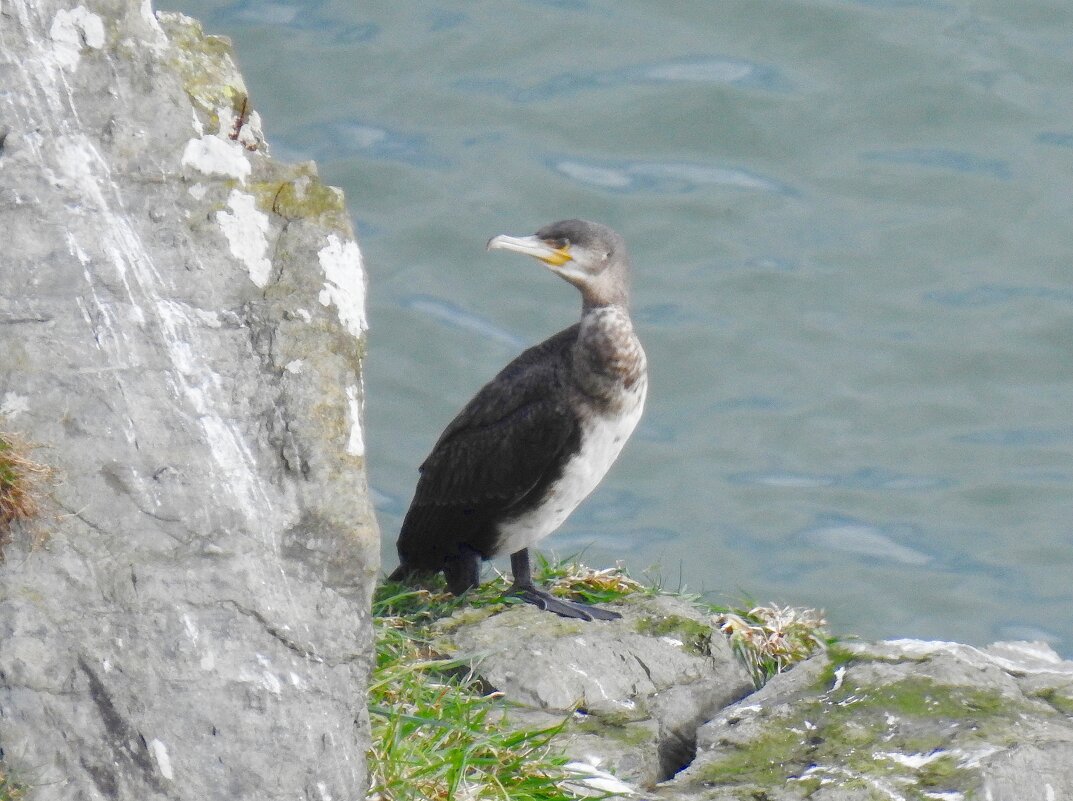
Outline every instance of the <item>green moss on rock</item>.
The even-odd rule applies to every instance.
[[[972,773],[959,765],[959,760],[950,754],[943,754],[922,766],[917,773],[917,780],[920,787],[929,790],[941,790],[951,787],[965,787],[971,785],[973,777]]]
[[[1049,688],[1035,692],[1032,696],[1043,701],[1059,712],[1069,717],[1073,717],[1073,697],[1063,693],[1054,688]]]
[[[621,719],[615,720],[609,715],[602,714],[598,716],[590,715],[581,721],[570,723],[567,730],[574,733],[595,735],[603,739],[608,739],[629,747],[645,746],[650,744],[653,739],[653,731],[636,720]]]
[[[158,14],[159,22],[174,46],[171,64],[180,74],[184,89],[191,99],[197,110],[204,114],[217,129],[222,129],[218,111],[223,107],[241,115],[247,108],[249,103],[248,91],[234,60],[231,41],[225,37],[206,35],[198,21],[179,13],[170,12]]]
[[[272,180],[252,182],[246,188],[255,197],[258,208],[266,213],[276,214],[288,220],[301,219],[315,221],[345,232],[348,219],[342,190],[321,183],[311,164],[301,164],[295,166],[289,173]]]
[[[838,669],[850,664],[859,659],[859,655],[835,643],[828,646],[825,652],[827,663],[816,682],[817,689],[824,690],[831,688],[835,684]]]
[[[687,651],[700,655],[707,655],[710,650],[710,643],[713,632],[711,627],[693,619],[673,614],[659,617],[648,616],[639,618],[635,625],[638,632],[649,636],[662,637],[668,637],[680,640]]]
[[[793,716],[761,717],[762,733],[749,741],[722,744],[700,769],[697,777],[706,784],[772,788],[797,780],[809,770],[825,776],[825,765],[831,766],[830,775],[842,787],[856,775],[865,780],[892,780],[907,788],[907,798],[924,798],[924,791],[963,792],[972,787],[973,773],[960,767],[957,756],[940,752],[968,740],[979,741],[1002,730],[1005,721],[1019,713],[1014,702],[995,691],[939,684],[926,677],[911,677],[887,684],[859,687],[848,677],[837,687],[816,698],[799,701]],[[925,754],[941,754],[915,767],[912,757]]]
[[[734,745],[718,759],[705,765],[697,776],[706,785],[756,785],[762,787],[777,787],[804,771],[809,766],[808,751],[802,734],[789,727],[775,727],[744,745]]]
[[[977,720],[1000,713],[1010,705],[998,692],[974,688],[942,686],[925,677],[904,679],[890,684],[866,689],[852,704],[859,710],[880,711],[909,716],[950,719],[966,719]],[[846,699],[858,692],[844,685],[839,691],[833,694],[833,700]]]

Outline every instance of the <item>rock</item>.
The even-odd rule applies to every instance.
[[[1044,644],[1002,643],[983,650],[953,643],[895,641],[839,648],[827,656],[817,656],[775,678],[761,690],[722,711],[697,732],[697,757],[690,767],[659,789],[658,798],[714,801],[761,797],[771,801],[897,799],[988,799],[992,801],[1049,801],[1073,796],[1073,662],[1063,662]]]
[[[42,446],[33,456],[59,469],[42,517],[14,536],[0,566],[0,742],[4,771],[31,788],[30,799],[361,798],[365,792],[368,737],[364,692],[371,656],[370,595],[378,568],[378,533],[368,498],[361,423],[364,284],[361,259],[339,191],[319,183],[314,165],[285,166],[270,160],[227,44],[178,14],[153,15],[148,2],[10,0],[0,13],[0,227],[4,236],[0,273],[0,429],[15,430]]]
[[[710,619],[691,604],[677,597],[636,595],[613,607],[624,616],[620,621],[586,623],[563,619],[529,606],[515,606],[500,614],[482,615],[480,610],[469,610],[440,624],[436,649],[466,658],[487,686],[521,707],[512,712],[519,724],[551,726],[574,711],[566,733],[564,749],[577,760],[608,769],[618,777],[650,787],[692,761],[696,729],[719,710],[754,689],[746,671],[733,656],[725,639],[713,631]]]
[[[708,615],[681,598],[636,594],[614,606],[623,620],[587,623],[562,619],[527,606],[466,609],[434,625],[434,648],[463,659],[490,690],[503,694],[512,725],[543,728],[565,722],[564,735],[554,741],[581,775],[590,770],[592,786],[612,781],[604,771],[629,784],[614,796],[677,801],[970,801],[1054,801],[1073,797],[1073,662],[1063,661],[1046,644],[998,643],[983,649],[960,644],[907,640],[837,645],[777,676],[757,691]]]

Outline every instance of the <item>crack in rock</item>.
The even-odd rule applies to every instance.
[[[90,697],[96,706],[114,756],[112,762],[92,765],[82,758],[82,764],[89,772],[101,793],[108,797],[116,797],[122,772],[122,766],[134,767],[140,770],[148,784],[163,794],[166,790],[144,738],[120,711],[104,683],[88,662],[84,655],[79,655],[78,664],[88,681]]]
[[[310,661],[332,667],[353,663],[362,660],[362,654],[356,653],[347,654],[337,658],[328,658],[317,653],[315,648],[311,645],[299,643],[292,639],[279,627],[271,622],[261,612],[246,607],[230,599],[227,603],[241,613],[256,620],[268,634],[289,650]]]

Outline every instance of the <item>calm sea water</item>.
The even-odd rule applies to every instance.
[[[999,638],[1043,639],[1073,656],[1073,4],[1035,0],[737,0],[667,4],[617,0],[417,3],[157,0],[202,19],[209,31],[231,36],[275,156],[318,160],[324,179],[345,188],[371,276],[371,338],[366,380],[370,472],[385,539],[385,567],[394,563],[394,539],[424,455],[458,408],[517,351],[576,320],[577,292],[526,258],[484,253],[484,242],[496,233],[526,234],[555,219],[577,215],[607,222],[625,234],[635,259],[635,317],[652,364],[649,405],[639,430],[600,489],[548,543],[562,556],[579,551],[595,566],[622,560],[637,574],[653,566],[667,586],[685,585],[722,602],[742,599],[824,607],[838,632],[987,642]]]

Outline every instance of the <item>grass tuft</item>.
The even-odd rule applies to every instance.
[[[25,787],[12,780],[7,772],[0,766],[0,801],[22,801],[26,798],[25,791]]]
[[[16,435],[0,432],[0,558],[2,558],[2,549],[10,540],[10,532],[14,523],[35,518],[40,510],[38,499],[42,483],[51,478],[53,474],[52,469],[29,458],[30,445]]]
[[[773,676],[784,671],[818,651],[825,650],[831,639],[825,629],[827,624],[822,611],[770,605],[753,607],[747,610],[728,610],[717,615],[715,622],[720,631],[728,638],[734,650],[750,672],[756,686],[760,687]]]
[[[645,585],[630,577],[621,563],[617,563],[615,567],[597,570],[573,561],[573,557],[563,561],[551,561],[542,554],[538,554],[534,580],[539,586],[543,586],[555,595],[584,603],[595,604],[613,602],[635,593],[646,593],[651,591]]]
[[[474,801],[491,798],[506,801],[560,801],[605,795],[583,785],[565,757],[553,751],[552,743],[567,721],[547,728],[520,728],[508,726],[505,702],[495,693],[489,693],[461,660],[449,659],[435,652],[428,639],[428,625],[464,607],[509,603],[501,595],[510,585],[502,575],[456,599],[436,580],[427,589],[412,589],[389,581],[379,586],[373,605],[377,660],[368,688],[373,747],[369,757],[371,784],[369,798],[378,801]],[[607,572],[579,568],[562,569],[545,564],[536,570],[536,580],[550,582],[554,571],[562,588],[584,599],[605,597],[623,587]],[[591,576],[592,586],[583,587],[583,577]]]
[[[424,642],[405,630],[388,626],[378,627],[377,662],[369,688],[373,746],[370,756],[371,799],[398,801],[405,799],[547,799],[565,797],[558,787],[565,778],[564,759],[551,755],[547,745],[561,727],[512,731],[503,726],[494,700],[481,696],[469,676],[458,676],[459,662],[435,656]]]

